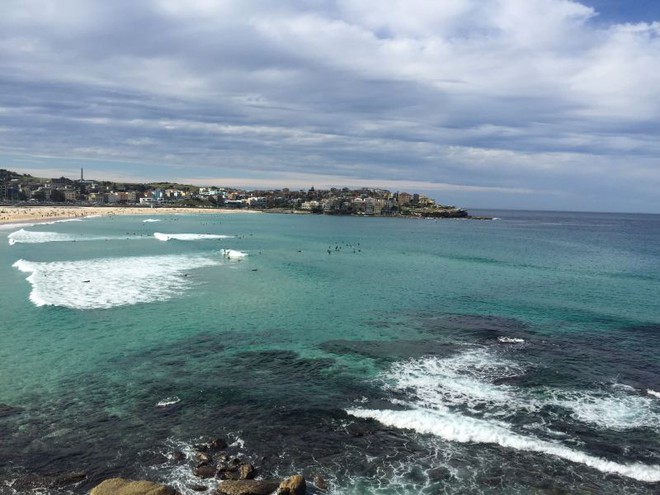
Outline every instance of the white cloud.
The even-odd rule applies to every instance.
[[[588,184],[625,184],[630,199],[636,198],[635,182],[654,179],[660,147],[656,143],[660,117],[660,23],[610,24],[593,22],[598,12],[574,0],[398,0],[270,1],[151,0],[146,2],[85,0],[6,0],[0,22],[0,83],[5,88],[0,99],[3,118],[0,151],[74,158],[109,156],[138,163],[162,162],[164,166],[194,163],[205,177],[210,167],[222,178],[228,167],[240,167],[251,178],[257,173],[327,175],[329,169],[340,171],[338,182],[411,180],[416,184],[463,184],[505,194],[517,189],[543,191],[564,185],[579,195]]]

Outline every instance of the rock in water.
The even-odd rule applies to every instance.
[[[306,483],[304,477],[300,475],[294,475],[282,481],[278,488],[277,495],[305,495],[306,491]]]
[[[280,483],[276,480],[229,480],[220,482],[217,493],[223,495],[271,495],[278,487]]]
[[[314,478],[313,483],[314,481],[314,485],[320,490],[323,491],[327,491],[328,489],[328,485],[324,478],[320,475],[317,474]]]
[[[240,465],[239,469],[239,473],[240,479],[247,480],[255,479],[254,478],[256,473],[253,465],[248,463],[245,463]]]
[[[198,477],[207,479],[208,478],[212,478],[216,476],[217,468],[213,465],[204,464],[198,466],[193,469],[193,474]]]
[[[104,481],[95,487],[90,491],[90,495],[175,495],[175,490],[168,486],[148,481],[133,481],[120,478],[113,478]]]

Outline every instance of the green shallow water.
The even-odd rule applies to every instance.
[[[217,433],[242,438],[244,455],[268,457],[263,470],[319,472],[332,481],[335,493],[488,493],[499,488],[514,494],[563,490],[606,492],[617,486],[628,493],[652,493],[656,466],[660,471],[660,398],[647,391],[660,392],[660,308],[660,216],[496,212],[497,221],[442,221],[290,215],[158,216],[159,222],[143,223],[144,217],[95,218],[25,228],[26,233],[0,230],[0,339],[0,402],[23,410],[0,418],[0,431],[8,440],[0,450],[3,479],[69,471],[80,464],[91,473],[87,482],[62,489],[62,493],[80,493],[110,473],[141,475],[186,485],[177,466],[150,467],[144,453]],[[584,455],[623,465],[641,463],[642,474],[631,476],[599,463],[594,470],[581,456],[577,461],[546,453],[549,440]],[[406,425],[375,421],[380,412],[399,408],[435,415],[430,428],[421,428],[422,415]],[[468,443],[433,428],[451,421],[476,430]],[[227,235],[231,238],[158,241],[153,233]],[[490,421],[502,421],[511,438],[502,444],[483,435]],[[541,451],[509,446],[518,436],[532,437]],[[155,408],[157,401],[176,396],[181,401],[170,408]],[[369,420],[345,413],[356,407],[372,412]],[[524,474],[529,463],[537,468],[542,484]],[[223,258],[222,248],[247,253],[244,258]],[[519,343],[504,346],[497,337],[520,339]],[[448,471],[442,475],[431,473],[440,464]]]

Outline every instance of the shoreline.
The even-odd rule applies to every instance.
[[[136,215],[150,215],[154,216],[172,214],[247,214],[259,213],[261,211],[240,209],[211,209],[180,207],[164,207],[152,208],[148,207],[94,206],[42,206],[0,206],[0,225],[7,225],[29,223],[40,223],[61,220],[83,218],[93,216]]]

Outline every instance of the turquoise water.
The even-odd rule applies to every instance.
[[[253,460],[264,476],[297,472],[325,477],[336,494],[489,493],[655,493],[660,479],[660,216],[489,211],[496,221],[430,220],[254,214],[170,216],[96,218],[0,230],[0,403],[15,408],[0,417],[0,493],[28,493],[52,477],[83,469],[88,479],[50,489],[50,493],[84,493],[101,479],[118,474],[169,482],[190,494],[190,467],[159,458],[179,449],[186,451],[201,438],[223,436],[235,442],[232,449]]]

